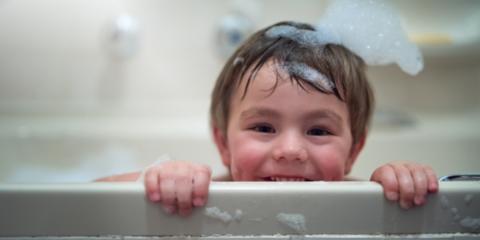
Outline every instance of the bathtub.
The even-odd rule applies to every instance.
[[[224,174],[226,170],[222,165],[209,134],[207,116],[187,118],[157,119],[157,118],[97,116],[83,117],[65,116],[49,117],[0,117],[0,183],[56,183],[87,182],[96,178],[112,174],[140,170],[154,162],[161,156],[168,154],[170,158],[195,161],[210,165],[213,169],[214,174]],[[364,150],[355,164],[351,175],[366,180],[376,167],[388,161],[399,160],[411,160],[430,165],[435,169],[439,176],[462,173],[480,173],[480,129],[478,125],[480,114],[469,115],[415,115],[414,120],[393,122],[375,120]]]
[[[430,196],[426,206],[408,212],[386,201],[378,184],[366,182],[316,183],[212,183],[208,206],[196,210],[188,220],[164,214],[161,208],[145,200],[142,183],[113,184],[109,183],[88,183],[96,178],[112,174],[143,169],[165,153],[176,159],[196,160],[210,165],[218,175],[225,172],[209,134],[206,117],[197,119],[164,119],[105,117],[63,117],[0,118],[0,239],[44,239],[153,239],[213,239],[405,239],[460,239],[467,240],[479,238],[480,199],[480,186],[478,182],[441,182],[440,193]],[[415,123],[393,125],[375,123],[366,146],[351,175],[367,179],[374,168],[388,160],[414,160],[432,165],[439,176],[458,173],[480,173],[480,129],[476,126],[480,119],[477,115],[456,117],[417,116]],[[304,224],[293,224],[283,219],[300,217],[304,216]]]
[[[429,196],[425,206],[403,211],[399,206],[384,199],[381,186],[370,182],[311,182],[307,183],[289,182],[282,183],[260,182],[215,182],[211,185],[208,203],[205,207],[195,209],[190,217],[185,218],[165,213],[159,205],[150,202],[145,198],[143,185],[139,183],[35,184],[0,184],[0,239],[45,239],[202,239],[455,239],[470,240],[480,238],[480,182],[463,181],[461,182],[440,182],[440,192]]]

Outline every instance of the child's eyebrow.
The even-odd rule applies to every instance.
[[[265,108],[260,108],[256,107],[258,108],[253,108],[246,110],[241,113],[240,118],[244,119],[252,117],[273,117],[277,118],[281,115],[277,112],[271,109]]]
[[[241,119],[244,119],[252,117],[272,117],[276,118],[280,117],[280,113],[274,110],[267,108],[261,108],[255,107],[257,108],[253,108],[243,111],[240,116]],[[342,117],[334,111],[326,109],[321,109],[323,110],[316,110],[308,113],[303,116],[306,119],[330,119],[334,121],[335,122],[340,122],[342,121]]]
[[[313,119],[326,118],[334,120],[336,122],[340,122],[342,121],[342,117],[340,115],[333,111],[326,109],[322,110],[320,110],[311,112],[307,114],[306,113],[306,118],[309,119]]]

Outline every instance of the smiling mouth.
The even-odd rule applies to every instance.
[[[306,178],[300,177],[286,177],[273,176],[269,177],[263,178],[264,181],[268,181],[283,182],[296,182],[313,181],[311,180]]]

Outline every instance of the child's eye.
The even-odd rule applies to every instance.
[[[250,129],[256,132],[265,133],[275,133],[275,129],[274,128],[270,126],[265,124],[260,124],[262,125],[256,125],[251,128]]]
[[[313,128],[307,131],[307,133],[308,135],[319,136],[331,135],[331,134],[328,130],[321,128]]]

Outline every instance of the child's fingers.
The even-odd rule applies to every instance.
[[[387,199],[391,201],[397,201],[399,197],[398,193],[399,191],[398,186],[399,186],[395,172],[392,166],[388,165],[384,165],[376,170],[372,175],[371,177],[371,181],[373,181],[377,182],[381,184],[384,190],[384,194]]]
[[[412,176],[408,168],[403,164],[391,164],[391,165],[394,169],[396,174],[399,186],[400,198],[400,204],[402,208],[407,209],[411,208],[415,194],[415,187],[414,185]]]
[[[422,166],[415,164],[406,164],[405,166],[408,168],[413,178],[414,187],[415,191],[414,201],[415,205],[422,205],[425,201],[425,197],[427,193],[428,183],[427,177],[424,171]]]
[[[196,207],[204,206],[207,200],[208,196],[209,185],[211,177],[211,169],[205,166],[200,166],[196,168],[193,181],[193,205]]]
[[[193,206],[204,206],[208,195],[208,189],[211,176],[211,171],[209,167],[202,165],[180,162],[173,162],[152,167],[146,171],[144,182],[145,186],[145,190],[148,196],[151,201],[161,201],[163,207],[166,212],[172,214],[178,211],[179,215],[186,216],[191,213]]]
[[[161,197],[160,192],[157,173],[154,169],[150,169],[146,172],[144,182],[147,194],[149,199],[154,202],[160,201]]]
[[[183,169],[179,170],[178,175],[175,182],[176,193],[177,205],[180,216],[187,216],[191,213],[192,205],[192,199],[193,177],[193,170],[189,168],[187,169]]]
[[[428,192],[433,193],[437,192],[438,190],[438,182],[437,177],[433,169],[429,166],[424,166],[423,168],[428,180]]]
[[[160,186],[161,192],[162,202],[164,209],[166,212],[171,214],[175,212],[176,210],[176,204],[175,199],[176,195],[175,186],[175,181],[173,178],[161,177],[160,180]]]

